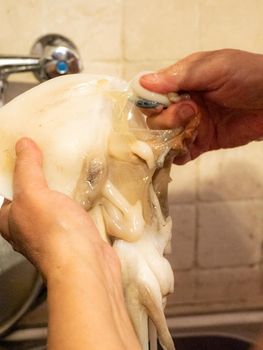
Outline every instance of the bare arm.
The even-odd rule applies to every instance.
[[[48,288],[49,326],[48,347],[49,350],[72,349],[89,349],[100,350],[105,348],[114,350],[135,349],[140,349],[139,345],[128,317],[123,298],[118,266],[115,261],[115,258],[110,251],[98,251],[97,254],[102,256],[103,261],[100,261],[104,271],[103,274],[95,268],[91,268],[87,263],[80,262],[75,259],[70,264],[70,266],[61,267],[55,274],[50,275],[47,282]],[[102,250],[109,248],[105,246]],[[89,263],[95,264],[91,260]]]
[[[48,331],[48,350],[55,350],[88,349],[93,350],[109,349],[120,350],[128,349],[135,350],[140,348],[126,310],[123,295],[119,260],[113,249],[101,239],[97,230],[89,216],[78,204],[63,194],[50,190],[47,186],[42,169],[42,155],[35,143],[28,139],[22,139],[16,146],[17,159],[14,177],[14,198],[12,202],[6,201],[0,212],[0,230],[3,236],[12,244],[15,249],[23,254],[39,269],[47,283],[48,291],[49,324]]]

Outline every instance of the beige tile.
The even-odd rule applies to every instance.
[[[204,50],[208,50],[228,47],[254,51],[263,52],[262,42],[263,38],[262,18],[263,10],[263,4],[262,0],[223,0],[219,1],[211,0],[200,0],[200,36],[201,48]]]
[[[173,165],[171,171],[171,181],[169,185],[169,204],[180,203],[193,203],[196,198],[196,189],[197,165],[198,161],[196,160],[188,163],[182,166]]]
[[[100,62],[86,62],[83,72],[86,73],[93,74],[112,75],[110,76],[122,77],[122,64],[120,63]]]
[[[188,0],[183,1],[175,0],[165,0],[165,2],[158,0],[126,0],[124,3],[124,42],[125,58],[129,60],[169,60],[181,57],[194,51],[198,50],[199,46],[198,7],[198,1]]]
[[[259,161],[262,157],[263,151],[263,142],[253,142],[248,145],[238,148],[207,153],[201,156],[199,162],[199,179],[198,190],[199,198],[203,201],[211,201],[253,198],[263,198],[263,163]]]
[[[1,1],[0,20],[1,25],[0,36],[0,53],[7,55],[11,54],[14,55],[28,55],[34,42],[43,32],[43,18],[44,4],[45,0],[9,0],[7,1]]]
[[[195,206],[190,204],[184,204],[182,205],[174,205],[170,207],[170,214],[172,218],[173,222],[172,247],[172,253],[166,256],[170,262],[174,270],[190,269],[194,266],[195,254],[195,227],[196,219]]]
[[[232,202],[228,201],[215,203],[202,203],[198,205],[198,244],[197,257],[199,266],[207,268],[249,265],[261,262],[261,249],[263,233],[263,208],[262,201],[252,200],[248,201],[238,201]]]
[[[144,71],[156,71],[163,68],[167,67],[173,64],[177,60],[169,61],[164,60],[162,61],[152,61],[132,62],[124,62],[123,69],[123,78],[127,80],[131,79],[137,74]]]
[[[11,0],[5,1],[1,4],[0,18],[1,23],[0,40],[0,54],[29,55],[32,45],[39,36],[50,33],[58,33],[69,37],[78,47],[83,63],[85,72],[100,74],[107,74],[121,76],[122,72],[121,61],[122,50],[121,43],[121,25],[122,21],[121,12],[121,2],[118,0],[111,1],[110,7],[106,0],[100,0],[95,2],[90,0],[71,0],[66,7],[65,2],[61,1],[41,0],[24,0],[18,1]],[[12,76],[12,80],[26,82],[35,82],[32,74],[17,75]]]
[[[236,302],[239,300],[245,301],[250,299],[261,294],[261,288],[262,272],[259,267],[248,267],[246,268],[218,269],[199,271],[196,276],[195,297],[195,301],[203,301],[208,302],[215,301],[230,301],[232,300]]]
[[[34,85],[39,84],[39,83],[38,79],[34,76],[33,72],[24,72],[22,73],[12,74],[7,77],[7,81],[11,84],[10,85],[13,83],[21,83],[36,84]]]
[[[262,284],[262,270],[259,265],[254,267],[249,267],[227,268],[201,270],[183,271],[177,271],[174,273],[175,281],[175,289],[174,293],[168,296],[168,302],[166,308],[166,316],[172,316],[176,315],[176,310],[180,310],[183,314],[187,308],[190,313],[194,305],[198,306],[198,310],[207,311],[212,310],[214,305],[217,310],[218,307],[222,309],[223,304],[223,312],[227,305],[239,304],[242,308],[242,304],[247,305],[249,302],[253,304],[254,300],[262,294],[261,286]],[[179,309],[180,305],[184,305],[184,309]]]
[[[82,58],[84,63],[93,60],[98,61],[113,60],[117,60],[121,59],[122,51],[121,40],[122,36],[121,32],[122,28],[122,5],[120,0],[112,0],[110,3],[106,0],[70,0],[65,7],[65,1],[45,0],[45,32],[55,32],[67,36],[73,40],[79,49]]]
[[[174,293],[168,296],[166,311],[166,314],[169,315],[173,305],[180,304],[184,304],[193,302],[195,293],[195,282],[196,276],[195,272],[192,271],[188,272],[182,272],[176,271],[174,274],[175,284]]]

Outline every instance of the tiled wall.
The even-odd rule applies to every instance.
[[[105,73],[130,78],[139,71],[157,69],[172,63],[178,59],[197,50],[208,50],[229,47],[243,49],[263,53],[263,0],[257,0],[73,0],[64,1],[45,0],[0,0],[0,54],[28,54],[33,43],[38,36],[48,33],[56,32],[70,37],[80,49],[86,72],[97,73]],[[173,177],[170,194],[171,210],[174,222],[173,254],[170,258],[175,271],[176,293],[170,299],[168,313],[178,313],[258,307],[263,306],[262,293],[262,276],[263,186],[263,167],[262,163],[263,143],[256,142],[238,149],[219,151],[203,155],[199,159],[184,166],[174,166],[172,173]],[[29,73],[12,77],[12,80],[30,83],[34,81]],[[22,90],[28,86],[22,84]]]

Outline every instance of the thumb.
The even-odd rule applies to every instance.
[[[195,53],[180,60],[174,64],[163,69],[158,72],[147,74],[141,77],[140,82],[144,87],[150,90],[161,93],[177,92],[181,91],[202,90],[208,88],[207,83],[209,83],[211,79],[211,73],[216,67],[213,68],[214,64],[212,62],[213,60],[209,59],[209,53],[202,52],[204,53]]]
[[[155,92],[162,93],[177,92],[181,90],[187,90],[181,86],[182,84],[182,78],[177,75],[173,75],[168,73],[162,72],[155,72],[157,73],[152,73],[144,75],[140,78],[140,82],[143,87],[147,89]]]
[[[34,191],[38,190],[47,186],[42,167],[42,154],[40,150],[34,141],[28,138],[22,138],[17,142],[16,147],[16,156],[17,156],[14,173],[13,188],[14,186],[14,196],[22,190]]]

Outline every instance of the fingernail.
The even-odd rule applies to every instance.
[[[182,106],[181,107],[178,111],[178,114],[180,118],[185,119],[183,120],[189,119],[195,115],[196,114],[194,109],[193,108],[193,107],[188,104],[186,104]]]
[[[18,154],[22,152],[26,149],[27,149],[28,146],[30,141],[28,138],[22,137],[24,138],[19,139],[17,143],[16,144],[16,154]]]
[[[151,73],[149,74],[144,75],[140,78],[143,80],[148,83],[155,83],[159,82],[160,78],[159,80],[159,74],[157,73]]]

